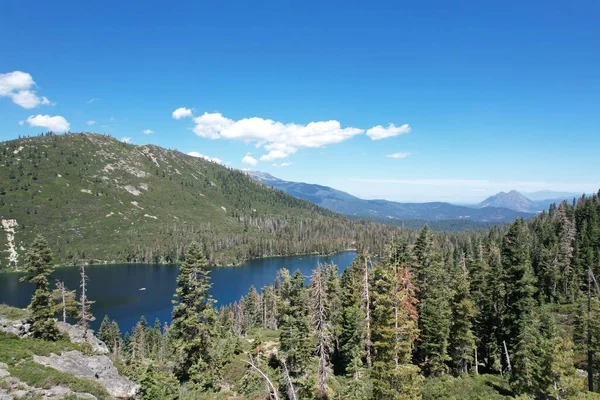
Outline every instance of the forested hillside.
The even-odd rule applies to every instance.
[[[129,262],[168,262],[180,260],[184,246],[193,240],[202,241],[211,263],[224,264],[237,263],[245,259],[270,255],[328,252],[354,247],[359,243],[373,250],[393,234],[397,229],[369,222],[353,221],[255,182],[243,173],[205,160],[155,146],[137,146],[120,142],[112,137],[90,133],[58,135],[51,134],[0,143],[0,215],[4,229],[0,234],[0,268],[19,263],[35,232],[44,235],[50,242],[58,262],[69,263],[81,260],[96,262],[124,261]]]
[[[600,385],[600,290],[596,277],[600,275],[600,196],[591,196],[573,204],[561,203],[527,223],[519,219],[509,226],[469,235],[433,235],[426,226],[417,237],[400,237],[389,244],[383,257],[377,262],[364,252],[339,276],[336,265],[317,265],[307,286],[304,275],[283,269],[278,272],[275,284],[257,290],[252,287],[247,295],[232,305],[216,308],[207,290],[211,282],[200,246],[190,246],[179,279],[172,324],[148,326],[144,318],[122,342],[117,325],[106,318],[99,333],[110,346],[115,360],[124,365],[128,375],[142,383],[142,393],[152,393],[162,398],[179,398],[302,399],[599,399]]]

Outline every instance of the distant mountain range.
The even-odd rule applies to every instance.
[[[575,193],[555,192],[548,191],[531,193],[537,200],[534,200],[517,191],[513,190],[509,192],[501,192],[488,198],[477,205],[480,208],[496,207],[507,208],[518,211],[532,213],[536,213],[546,209],[553,203],[558,203],[564,200],[569,200],[581,196]],[[541,195],[549,196],[551,198],[540,199]]]
[[[249,171],[248,173],[253,179],[298,198],[310,201],[320,206],[345,215],[375,219],[414,220],[434,221],[463,220],[490,223],[501,223],[511,221],[518,217],[527,218],[533,216],[534,212],[527,212],[506,207],[487,206],[483,207],[472,207],[455,205],[443,202],[411,203],[405,203],[383,200],[364,200],[330,187],[305,183],[284,181],[266,173],[255,171]]]

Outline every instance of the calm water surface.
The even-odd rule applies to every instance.
[[[96,302],[92,305],[92,311],[97,319],[92,324],[92,328],[97,330],[104,315],[116,320],[123,331],[131,329],[143,314],[151,324],[158,317],[162,322],[169,321],[178,269],[177,265],[115,264],[113,265],[90,266],[86,268],[89,279],[88,297]],[[293,273],[297,268],[307,277],[319,262],[335,263],[339,267],[340,273],[352,262],[356,253],[352,251],[345,251],[329,256],[310,255],[306,256],[274,257],[247,261],[241,266],[213,268],[211,274],[212,286],[211,293],[220,305],[232,303],[248,292],[249,287],[253,285],[259,290],[263,286],[274,282],[277,269],[285,267]],[[20,273],[1,273],[0,278],[0,302],[19,307],[27,307],[34,287],[30,284],[19,282]],[[51,278],[64,281],[69,289],[79,289],[79,270],[75,266],[56,269]],[[147,288],[143,291],[138,289]]]

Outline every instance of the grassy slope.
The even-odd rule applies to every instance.
[[[245,222],[252,219],[283,218],[297,222],[329,218],[338,220],[342,219],[308,202],[296,199],[258,184],[244,174],[204,160],[155,146],[137,146],[123,143],[108,136],[93,134],[68,134],[70,135],[32,137],[0,143],[0,218],[17,220],[16,240],[21,256],[36,231],[44,234],[48,239],[58,261],[63,262],[78,258],[105,261],[127,261],[134,254],[155,249],[177,253],[189,238],[201,232],[212,238],[247,234],[252,237],[265,239],[274,237],[273,232],[265,232],[259,225]],[[219,253],[223,262],[239,261],[225,243]],[[0,248],[6,248],[7,236],[0,233]],[[0,267],[7,265],[7,258],[0,254]]]

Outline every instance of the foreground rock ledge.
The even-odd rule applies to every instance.
[[[59,355],[52,354],[47,357],[35,355],[33,360],[38,363],[55,369],[64,372],[69,373],[77,377],[95,380],[106,389],[109,394],[115,398],[124,399],[134,398],[139,392],[140,386],[129,380],[119,375],[118,372],[108,357],[104,355],[86,356],[82,353],[78,351],[69,351]]]

